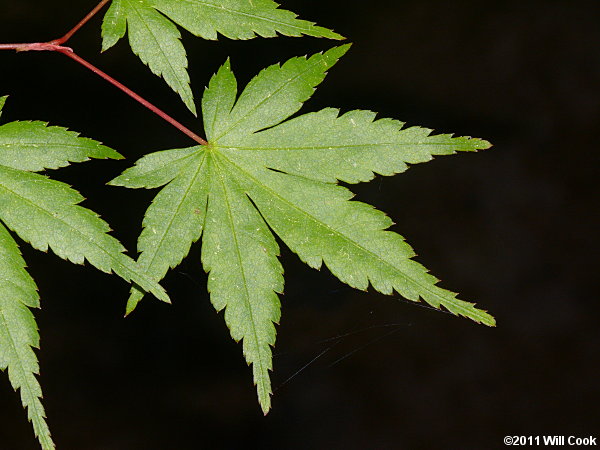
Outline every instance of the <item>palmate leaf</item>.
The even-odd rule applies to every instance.
[[[275,37],[277,33],[288,36],[309,36],[342,39],[340,35],[308,21],[297,19],[297,15],[287,10],[279,9],[279,5],[271,0],[113,0],[111,5],[105,16],[102,27],[103,52],[111,47],[129,32],[129,41],[133,52],[157,75],[162,77],[174,91],[178,93],[189,109],[196,115],[196,110],[187,69],[188,64],[185,50],[180,40],[181,35],[175,23],[179,25],[198,37],[215,40],[219,34],[231,39],[251,39],[257,36],[266,37]]]
[[[375,174],[392,175],[406,170],[408,165],[431,160],[433,156],[488,148],[490,144],[483,140],[447,135],[430,135],[431,130],[415,127],[403,129],[403,123],[389,119],[375,120],[375,114],[367,111],[353,111],[340,116],[338,110],[328,109],[284,121],[297,112],[349,46],[343,46],[308,58],[293,58],[284,64],[269,67],[256,76],[237,98],[237,84],[228,61],[211,80],[203,98],[203,116],[208,145],[154,153],[144,157],[110,184],[134,188],[153,188],[165,185],[146,212],[143,231],[139,239],[140,263],[157,282],[185,257],[192,243],[202,237],[202,262],[209,275],[208,287],[213,305],[219,311],[225,309],[225,319],[234,339],[242,341],[246,360],[252,365],[260,403],[265,414],[270,408],[271,347],[276,339],[274,325],[280,318],[280,304],[277,295],[283,288],[282,269],[278,260],[279,250],[272,231],[309,266],[319,269],[324,263],[335,276],[352,287],[365,290],[370,285],[386,295],[396,292],[413,301],[423,300],[431,305],[491,326],[495,321],[490,315],[437,286],[438,280],[412,259],[414,252],[401,236],[386,229],[393,224],[388,217],[367,204],[351,200],[353,193],[337,184],[338,180],[351,183],[371,180]],[[144,293],[134,288],[127,308],[131,312]]]
[[[0,370],[7,370],[12,387],[20,390],[23,406],[27,408],[35,433],[43,449],[54,449],[41,401],[41,389],[35,375],[39,373],[39,365],[32,347],[39,348],[39,336],[33,315],[29,309],[39,307],[39,299],[34,281],[28,274],[16,243],[7,230],[5,225],[35,248],[44,251],[49,249],[62,258],[81,265],[86,260],[102,271],[115,273],[127,281],[137,284],[167,302],[168,297],[162,288],[142,271],[133,260],[123,254],[124,248],[117,240],[108,234],[109,228],[95,213],[78,205],[83,199],[79,193],[65,184],[33,172],[49,168],[63,167],[72,162],[86,161],[90,158],[123,158],[118,153],[90,139],[80,137],[75,133],[59,127],[49,127],[43,122],[11,122],[0,127]],[[0,113],[7,98],[0,97]]]

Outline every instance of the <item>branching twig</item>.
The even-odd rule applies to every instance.
[[[108,82],[122,91],[166,121],[192,139],[202,145],[208,145],[207,141],[193,132],[178,121],[118,81],[79,56],[69,47],[63,46],[72,36],[96,14],[98,13],[109,0],[103,0],[72,29],[61,38],[46,42],[7,44],[0,44],[0,50],[14,50],[18,52],[37,51],[52,51],[62,53],[98,75]]]

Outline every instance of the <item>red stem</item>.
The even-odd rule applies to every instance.
[[[106,4],[111,0],[102,0],[97,6],[80,21],[77,25],[61,38],[47,42],[35,43],[0,44],[0,50],[16,50],[17,52],[32,51],[55,51],[63,54],[74,60],[101,77],[125,93],[169,123],[198,143],[202,145],[208,145],[208,142],[190,130],[179,122],[157,107],[137,94],[127,87],[79,56],[70,48],[62,45],[67,41],[100,10]]]
[[[59,47],[55,50],[69,57],[98,75],[121,90],[128,95],[141,104],[178,129],[192,139],[202,145],[207,145],[208,142],[194,133],[186,127],[163,111],[128,88],[127,87],[79,56],[67,47]]]
[[[29,43],[7,44],[0,44],[0,50],[16,50],[17,52],[36,51],[60,51],[62,50],[72,52],[74,51],[70,48],[57,45],[50,42],[45,42],[43,43]]]
[[[21,51],[19,50],[25,47],[31,45],[31,44],[24,43],[20,43],[18,44],[0,44],[0,50],[12,50]]]
[[[61,38],[50,41],[51,44],[61,45],[65,43],[82,27],[102,9],[110,0],[103,0],[91,11],[78,23],[68,32]]]

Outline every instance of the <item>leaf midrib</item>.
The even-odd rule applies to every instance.
[[[250,151],[254,150],[258,151],[262,151],[293,150],[291,151],[300,150],[320,150],[356,148],[369,147],[386,146],[428,146],[432,145],[449,146],[449,145],[456,146],[465,145],[460,143],[453,143],[449,144],[443,143],[433,143],[421,142],[405,143],[385,142],[383,143],[369,143],[361,144],[341,145],[331,146],[327,145],[321,146],[304,146],[282,147],[250,147],[226,145],[220,146],[221,149],[242,150],[246,150]]]
[[[36,142],[30,142],[8,143],[4,143],[0,142],[0,147],[8,147],[6,148],[22,146],[41,147],[41,146],[46,147],[71,147],[80,149],[89,150],[88,146],[58,142],[50,142],[42,140]]]
[[[156,251],[152,255],[149,263],[146,269],[149,270],[153,265],[156,258],[158,254],[158,250],[162,245],[175,219],[179,214],[180,209],[185,199],[194,185],[199,174],[206,161],[206,155],[202,155],[202,159],[199,163],[195,173],[193,176],[191,181],[185,191],[184,195],[182,195],[173,215],[170,217],[168,225],[165,229],[165,231],[162,235],[157,246],[156,247]],[[169,267],[172,267],[170,263],[169,262]]]
[[[309,31],[312,29],[318,29],[322,27],[312,25],[308,25],[310,22],[300,19],[294,18],[293,20],[307,23],[306,27],[302,27],[278,20],[268,18],[238,10],[223,7],[201,1],[193,0],[182,0],[187,3],[191,3],[192,5],[199,4],[205,7],[228,12],[234,15],[237,14],[259,20],[279,25],[290,27],[302,31]],[[282,12],[287,11],[277,8],[263,11],[273,11]],[[250,30],[255,34],[257,34],[255,30]],[[218,31],[218,27],[214,29]],[[282,32],[276,29],[275,31]]]
[[[158,167],[153,168],[144,172],[140,175],[135,175],[131,177],[137,179],[138,179],[150,176],[155,173],[165,170],[166,167],[172,164],[179,163],[184,160],[198,155],[195,151],[188,154],[179,158],[170,160],[165,164]],[[171,182],[177,175],[176,175],[167,181],[158,185],[152,184],[148,186],[138,186],[139,188],[143,187],[150,188],[156,188],[167,184]],[[115,184],[121,186],[132,187],[125,184]],[[117,179],[126,174],[122,174],[122,175],[116,178]],[[140,166],[136,167],[141,170]],[[111,181],[109,184],[113,183]],[[128,181],[132,179],[130,178]]]
[[[135,6],[131,6],[131,9],[137,14],[139,22],[142,23],[151,36],[156,45],[157,48],[159,48],[164,60],[166,60],[168,66],[172,73],[172,76],[177,80],[177,84],[185,90],[189,85],[188,81],[184,79],[183,82],[180,78],[177,73],[177,72],[171,63],[171,59],[167,56],[161,44],[154,33],[147,24],[138,10]],[[184,66],[184,72],[187,68],[187,57],[184,53],[184,58],[186,62]],[[175,40],[180,40],[180,37],[175,36]],[[159,11],[155,11],[159,14],[161,14]],[[128,3],[132,3],[130,0]]]
[[[53,220],[57,220],[82,237],[88,239],[88,241],[117,264],[129,272],[130,270],[119,261],[110,253],[98,244],[92,236],[83,233],[83,232],[66,221],[60,216],[55,216],[50,212],[35,203],[27,198],[8,188],[3,184],[0,183],[0,188],[1,188],[19,198],[26,203],[32,206],[46,215],[51,217]],[[77,207],[77,204],[67,206],[73,207]],[[120,255],[125,256],[120,251]],[[47,244],[51,249],[50,243]],[[84,259],[88,259],[87,258],[84,254]],[[110,268],[114,270],[114,267]]]
[[[255,325],[254,312],[250,300],[250,294],[244,267],[242,260],[239,243],[235,229],[230,203],[228,199],[226,186],[222,172],[218,166],[217,158],[213,158],[213,165],[218,173],[218,178],[222,186],[229,221],[230,221],[232,233],[235,245],[236,255],[243,280],[244,288],[246,292],[245,301],[246,305],[251,317],[252,336],[259,354],[258,363],[261,376],[257,381],[257,384],[260,384],[260,389],[262,394],[268,396],[268,391],[262,379],[264,375],[264,368],[262,360],[263,356],[263,352],[260,343],[257,330]],[[253,361],[253,365],[258,362]]]

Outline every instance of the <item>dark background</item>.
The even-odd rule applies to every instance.
[[[499,327],[491,329],[392,297],[355,291],[338,282],[326,269],[314,272],[285,250],[286,287],[275,355],[273,411],[263,418],[241,350],[209,303],[198,247],[163,283],[174,301],[172,307],[147,299],[130,319],[122,319],[128,286],[119,279],[21,246],[41,292],[43,309],[36,312],[42,338],[41,363],[44,401],[55,440],[61,449],[454,449],[501,449],[504,435],[600,435],[598,371],[598,247],[597,230],[600,43],[600,5],[597,0],[445,1],[285,1],[284,6],[348,36],[355,45],[333,70],[303,111],[333,106],[346,110],[361,108],[444,132],[483,137],[495,144],[489,151],[441,158],[400,175],[353,187],[359,198],[387,212],[419,254],[418,260],[443,279],[443,285],[495,314]],[[126,190],[103,185],[145,153],[191,145],[188,139],[99,78],[57,53],[0,54],[0,93],[11,94],[1,121],[37,119],[68,127],[103,142],[127,156],[127,161],[96,161],[56,171],[51,175],[72,184],[90,199],[84,204],[100,213],[117,230],[113,233],[133,252],[144,211],[155,192]],[[335,43],[311,38],[207,42],[183,32],[197,104],[204,86],[228,55],[242,85],[264,66],[295,56],[329,49]],[[81,54],[201,133],[201,125],[162,81],[152,75],[122,42],[101,56],[98,17],[69,42]],[[94,6],[94,0],[77,2],[20,0],[0,6],[0,43],[58,38]],[[18,398],[3,373],[0,385],[0,449],[12,450],[37,448]]]

